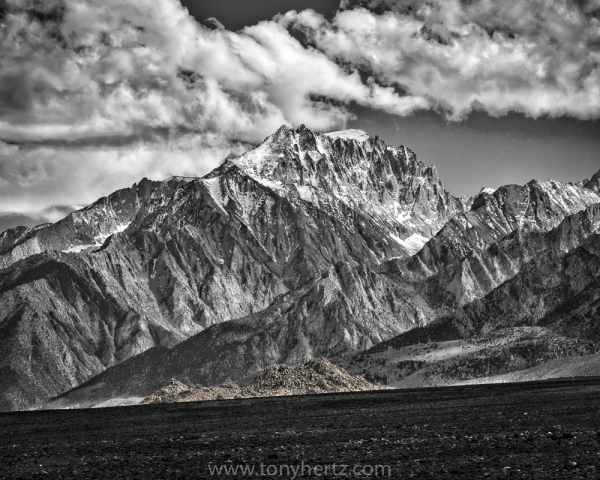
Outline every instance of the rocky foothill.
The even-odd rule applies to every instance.
[[[303,395],[378,390],[386,388],[369,382],[359,376],[351,376],[339,367],[322,358],[315,358],[303,364],[294,366],[280,365],[272,365],[258,374],[245,386],[239,386],[230,381],[215,387],[204,387],[200,385],[191,388],[174,379],[169,380],[165,386],[145,399],[142,403],[146,404],[163,403],[190,402],[212,400],[223,400],[259,397]]]

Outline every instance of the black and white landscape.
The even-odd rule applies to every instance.
[[[103,0],[7,0],[0,3],[0,413],[0,478],[94,476],[105,477],[228,476],[206,471],[207,465],[352,461],[393,467],[393,478],[462,475],[594,478],[599,428],[595,423],[596,407],[583,407],[597,396],[600,359],[600,4],[597,0],[256,0]],[[273,425],[261,431],[271,410]]]

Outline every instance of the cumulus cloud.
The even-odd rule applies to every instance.
[[[110,147],[88,146],[80,147],[11,145],[0,141],[0,215],[7,213],[26,215],[44,222],[57,220],[65,214],[65,208],[56,208],[56,206],[70,206],[71,210],[90,203],[120,188],[130,186],[145,177],[153,179],[164,179],[174,175],[194,176],[205,174],[218,165],[230,154],[241,154],[248,149],[248,145],[230,143],[215,135],[211,138],[200,138],[194,134],[152,143],[141,140],[124,146]]]
[[[594,0],[574,2],[567,0],[507,0],[500,2],[489,0],[462,1],[456,0],[430,1],[408,0],[346,0],[341,4],[344,9],[330,24],[313,12],[289,12],[279,20],[290,29],[301,31],[306,38],[333,59],[351,64],[368,72],[379,82],[399,88],[409,96],[427,99],[432,107],[446,113],[450,119],[459,120],[474,109],[484,110],[493,115],[501,115],[513,110],[535,117],[568,115],[583,119],[600,117],[600,2]]]
[[[257,142],[283,123],[304,123],[318,129],[330,128],[344,123],[351,115],[339,102],[378,106],[384,97],[388,109],[406,114],[423,103],[419,99],[407,101],[374,83],[365,86],[355,71],[342,68],[317,49],[305,48],[277,22],[262,22],[239,33],[228,32],[222,28],[211,30],[198,24],[176,0],[109,0],[102,2],[66,0],[8,0],[9,9],[2,20],[0,86],[0,134],[4,140],[21,142],[128,135],[153,129],[182,127],[202,135],[215,132],[230,138]],[[310,100],[317,97],[338,101],[338,105]]]
[[[420,97],[403,98],[388,87],[372,82],[364,83],[355,69],[339,65],[320,50],[302,46],[279,22],[263,22],[236,33],[221,28],[211,29],[198,24],[176,0],[44,0],[6,0],[0,19],[0,138],[5,142],[0,153],[0,211],[24,212],[28,209],[44,209],[56,202],[84,203],[144,176],[160,178],[170,173],[206,173],[231,153],[237,153],[262,140],[282,125],[304,124],[318,131],[342,127],[353,116],[347,106],[352,102],[403,114],[426,105]]]
[[[210,17],[206,19],[205,22],[213,26],[215,27],[213,28],[224,30],[226,29],[223,23],[218,20],[218,19],[214,17]]]
[[[477,108],[498,116],[513,109],[529,115],[571,115],[582,119],[600,116],[600,48],[599,1],[535,0],[472,0],[344,0],[336,17],[330,22],[312,10],[294,11],[233,33],[214,20],[212,29],[198,24],[176,0],[5,0],[0,11],[0,178],[0,211],[40,215],[53,205],[84,204],[145,177],[160,179],[173,174],[202,175],[218,165],[229,153],[239,154],[283,125],[305,124],[316,131],[343,128],[352,117],[353,103],[405,116],[419,109],[437,109],[455,121]]]

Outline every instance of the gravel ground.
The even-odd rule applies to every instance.
[[[369,392],[296,397],[282,397],[66,411],[17,412],[0,415],[0,478],[289,478],[293,478],[294,469],[304,466],[304,477],[298,469],[296,478],[356,478],[388,477],[397,479],[410,478],[555,478],[559,479],[600,478],[600,377],[527,383]],[[254,475],[211,474],[210,467],[255,466]]]

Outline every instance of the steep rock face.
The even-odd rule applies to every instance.
[[[488,246],[499,241],[515,230],[525,233],[552,230],[566,217],[576,213],[594,204],[600,203],[600,194],[593,190],[576,184],[567,184],[551,181],[532,181],[523,186],[511,185],[499,188],[492,193],[483,190],[473,201],[470,211],[458,214],[439,231],[423,248],[416,257],[411,260],[411,268],[416,271],[420,271],[427,275],[435,273],[439,267],[464,258],[472,252],[483,250]]]
[[[382,140],[359,131],[336,132],[328,134],[315,134],[302,126],[296,130],[283,127],[256,149],[237,159],[230,160],[206,178],[216,178],[236,166],[248,175],[278,191],[280,195],[293,199],[297,197],[340,219],[345,220],[344,210],[351,209],[370,223],[380,226],[371,239],[378,244],[374,251],[382,251],[383,258],[399,255],[404,251],[413,254],[455,214],[464,209],[464,204],[446,192],[434,166],[426,167],[409,148],[387,146]],[[368,225],[362,225],[363,232],[369,232]]]
[[[459,338],[465,333],[456,322],[443,321],[429,327],[418,327],[446,313],[452,314],[475,298],[484,296],[515,276],[533,260],[543,258],[559,259],[574,251],[589,238],[593,238],[600,225],[600,206],[595,204],[578,213],[567,217],[556,227],[550,231],[540,228],[516,228],[513,232],[482,250],[473,250],[466,257],[446,265],[423,283],[423,276],[408,269],[402,260],[393,260],[373,266],[375,273],[396,285],[393,295],[375,290],[375,298],[387,298],[391,309],[398,318],[412,318],[412,330],[399,336],[406,344],[433,339]],[[284,339],[299,338],[297,326],[292,334],[285,330],[286,320],[279,318],[268,323],[269,328],[263,331],[259,318],[264,320],[264,314],[248,322],[247,338],[240,343],[238,333],[222,330],[231,328],[239,333],[236,322],[227,322],[201,334],[176,348],[173,355],[161,362],[168,366],[163,378],[176,375],[189,381],[199,380],[209,384],[216,384],[227,379],[245,380],[244,373],[278,361],[293,363],[300,361],[300,357],[286,357],[282,355],[281,340],[273,342],[273,338]],[[531,362],[574,353],[594,353],[585,345],[580,345],[577,338],[563,337],[560,333],[514,334],[507,330],[506,337],[513,339],[504,347],[487,346],[485,339],[480,342],[485,348],[476,347],[473,360],[467,365],[476,376],[494,371],[500,373],[536,364]],[[120,382],[120,387],[112,391],[114,395],[144,395],[141,390],[122,390],[124,383]],[[454,366],[441,369],[443,379],[454,374]],[[336,355],[356,348],[329,349],[329,355]],[[392,345],[394,341],[383,342],[373,348],[374,352]],[[301,301],[287,311],[294,312],[306,310]],[[471,290],[455,291],[456,283],[469,286]],[[576,291],[568,290],[564,299],[579,295]],[[484,318],[493,318],[494,314],[485,311]],[[306,343],[313,346],[319,340],[315,338]],[[587,303],[595,305],[595,297],[590,297]],[[415,368],[414,362],[409,361],[406,368]],[[195,351],[205,351],[206,355],[196,356]],[[195,345],[183,354],[186,345]],[[439,291],[446,291],[441,301]],[[425,377],[430,378],[433,374],[430,370]],[[105,389],[103,395],[112,396]],[[97,394],[102,398],[103,388]],[[121,378],[132,375],[131,371]],[[315,304],[323,305],[321,299]]]
[[[181,181],[177,179],[166,182],[153,182],[145,179],[129,188],[120,190],[107,197],[102,198],[86,208],[73,212],[63,219],[53,224],[46,224],[31,228],[19,227],[4,232],[0,237],[0,269],[8,267],[14,262],[38,253],[53,250],[72,252],[80,252],[86,249],[100,247],[110,235],[125,230],[142,206],[149,210],[171,195]]]
[[[592,178],[592,179],[587,182],[586,182],[584,186],[588,189],[592,190],[599,194],[600,194],[600,171],[598,171]]]
[[[508,326],[529,325],[538,325],[551,326],[559,313],[563,320],[566,314],[578,314],[584,317],[595,318],[598,296],[598,278],[600,274],[600,235],[594,233],[583,245],[568,253],[557,251],[548,251],[547,255],[535,257],[512,279],[499,287],[482,299],[476,300],[459,311],[454,321],[462,332],[485,332],[492,329]],[[573,330],[568,332],[572,335],[579,335],[573,322]]]
[[[42,224],[35,227],[31,228],[20,226],[6,230],[0,234],[0,251],[8,251],[13,245],[17,243],[22,239],[33,232],[33,231],[42,229],[52,224]]]
[[[545,233],[560,225],[563,238],[559,247],[566,251],[576,247],[590,234],[597,230],[598,203],[600,196],[594,191],[580,185],[533,181],[522,187],[512,186],[502,187],[494,191],[485,189],[474,198],[469,213],[459,213],[440,230],[416,255],[404,262],[393,261],[396,265],[389,269],[400,273],[395,276],[400,281],[422,282],[422,287],[415,294],[420,295],[436,314],[431,320],[446,315],[452,315],[458,307],[486,295],[499,285],[513,277],[523,265],[536,255],[543,255],[548,245],[553,245],[558,240],[547,237]]]
[[[273,363],[293,364],[308,360],[314,356],[331,355],[354,350],[362,350],[392,336],[394,331],[404,331],[422,323],[417,311],[412,304],[403,302],[403,290],[387,278],[362,267],[354,269],[342,263],[333,270],[279,298],[263,311],[240,320],[234,320],[214,326],[173,349],[169,364],[177,372],[179,377],[198,376],[197,383],[212,385],[228,379],[240,382]]]
[[[425,325],[435,315],[413,287],[398,282],[389,275],[354,271],[343,265],[337,268],[335,278],[340,292],[333,302],[319,297],[319,289],[331,281],[330,275],[279,298],[265,311],[245,319],[227,322],[212,327],[153,360],[155,368],[140,370],[138,365],[125,363],[110,369],[81,388],[67,394],[61,400],[63,407],[84,401],[94,405],[111,397],[145,396],[168,378],[175,377],[191,384],[217,385],[228,380],[245,383],[251,374],[270,364],[281,362],[292,364],[325,352],[351,373],[363,375],[369,380],[401,387],[454,384],[475,379],[492,380],[493,376],[531,368],[560,357],[593,354],[599,350],[600,332],[598,321],[600,309],[600,245],[597,231],[600,226],[600,206],[596,205],[566,219],[551,232],[535,232],[525,236],[513,235],[498,244],[500,250],[486,253],[492,257],[512,254],[523,263],[515,275],[484,297],[459,308],[456,315]],[[384,312],[391,312],[390,318],[403,318],[410,330],[394,338],[377,343],[364,353],[348,356],[348,352],[363,350],[359,348],[334,348],[326,342],[341,335],[326,336],[327,331],[317,327],[322,306],[339,311],[368,312],[364,305],[372,299],[387,299],[373,304],[370,309],[373,321],[356,323],[374,328],[387,322]],[[331,325],[342,325],[351,335],[344,334],[344,338],[369,335],[337,318]],[[365,286],[369,277],[378,279],[371,291]],[[333,318],[325,311],[321,319]],[[137,380],[133,387],[128,380],[133,377]],[[377,285],[390,285],[384,289]]]
[[[494,245],[482,255],[471,256],[479,262],[487,262],[491,271],[499,271],[500,267],[493,265],[494,259],[504,259],[505,265],[512,265],[513,274],[495,287],[489,286],[489,292],[462,305],[456,305],[454,292],[447,290],[445,299],[453,307],[446,310],[447,315],[439,315],[438,320],[386,341],[373,348],[378,351],[390,346],[394,348],[421,342],[446,341],[489,332],[500,328],[542,324],[546,327],[555,324],[555,316],[562,312],[563,323],[567,312],[592,318],[595,311],[595,298],[594,287],[598,274],[598,252],[600,224],[600,205],[593,205],[584,211],[567,218],[556,228],[548,232],[524,236],[515,234]],[[435,304],[431,299],[436,290],[449,284],[442,279],[429,286],[429,304]],[[480,268],[481,281],[474,274],[468,282],[474,285],[490,277]]]
[[[566,219],[555,230],[527,237],[531,243],[522,246],[522,250],[530,257],[513,277],[495,288],[488,294],[460,307],[452,314],[383,342],[363,354],[340,357],[337,361],[351,373],[364,375],[367,379],[381,381],[389,385],[409,388],[422,386],[445,385],[479,381],[501,381],[505,378],[520,378],[512,373],[520,371],[545,372],[552,370],[551,365],[563,365],[557,359],[565,358],[567,363],[574,363],[572,357],[581,358],[582,363],[588,362],[587,357],[600,352],[600,206],[596,205]],[[600,371],[587,369],[588,374],[599,375]],[[571,371],[580,371],[576,368],[569,367]],[[557,372],[567,371],[558,367]]]
[[[169,206],[152,209],[152,213],[141,212],[128,230],[109,237],[101,248],[81,253],[46,252],[15,263],[1,274],[0,301],[3,307],[0,319],[0,335],[2,346],[8,350],[2,358],[0,368],[12,372],[10,376],[2,376],[2,384],[7,383],[4,396],[13,408],[60,392],[79,384],[108,367],[157,345],[170,347],[214,323],[243,316],[266,307],[274,297],[288,290],[282,282],[269,268],[264,249],[245,228],[228,221],[221,221],[211,205],[212,199],[202,191],[202,185],[182,184],[171,199],[180,199],[181,190],[191,190],[189,203],[199,200],[196,211],[209,210],[199,216],[204,225],[191,223],[182,228],[163,228],[162,232],[154,231],[157,217],[168,214]],[[16,394],[8,388],[16,377],[23,383]]]
[[[594,204],[584,210],[567,217],[555,228],[549,231],[516,229],[498,241],[480,249],[474,249],[464,257],[445,263],[439,263],[435,272],[419,269],[421,252],[408,260],[396,259],[384,262],[376,267],[377,272],[387,276],[399,285],[403,286],[405,298],[410,298],[412,304],[416,305],[424,319],[424,323],[429,323],[441,318],[455,315],[459,309],[477,299],[485,296],[518,274],[522,267],[536,257],[563,255],[576,248],[600,229],[600,204]]]
[[[423,327],[419,327],[372,347],[371,352],[382,352],[389,348],[395,349],[420,343],[441,342],[458,339],[465,339],[504,330],[525,327],[536,327],[563,337],[564,341],[577,340],[597,343],[600,338],[598,325],[600,266],[600,235],[596,233],[590,236],[583,245],[567,253],[558,249],[548,250],[545,255],[536,256],[522,268],[517,275],[481,299],[477,299],[459,309],[456,315],[446,317]]]
[[[172,377],[189,384],[218,385],[228,380],[244,383],[257,373],[274,363],[293,365],[307,361],[316,356],[335,356],[346,352],[366,349],[393,335],[422,324],[423,318],[420,307],[407,298],[403,289],[388,278],[363,267],[352,268],[347,264],[341,263],[316,279],[279,297],[265,310],[247,317],[214,325],[171,349],[152,356],[152,368],[147,368],[133,359],[111,368],[61,398],[62,405],[83,403],[94,404],[113,397],[148,396]]]
[[[435,275],[427,277],[424,290],[427,301],[432,308],[439,310],[439,315],[452,314],[456,308],[469,303],[477,298],[481,298],[517,274],[523,266],[535,257],[553,256],[553,252],[564,254],[578,247],[591,235],[600,230],[600,204],[594,204],[579,212],[567,217],[553,230],[528,230],[518,228],[500,240],[482,249],[475,249],[463,258],[439,267]]]
[[[424,317],[410,302],[401,301],[393,283],[368,269],[391,257],[406,257],[420,246],[420,235],[431,235],[462,205],[445,192],[433,169],[427,168],[407,149],[394,149],[365,134],[318,135],[303,128],[294,131],[284,127],[254,151],[230,161],[203,179],[175,177],[164,182],[144,181],[101,200],[53,225],[5,235],[0,277],[0,329],[2,409],[20,408],[74,387],[107,369],[154,347],[171,347],[214,324],[262,312],[281,295],[321,279],[322,272],[344,264],[334,283],[322,291],[343,291],[340,282],[365,274],[363,293],[352,300],[346,292],[331,303],[325,293],[312,292],[308,304],[291,305],[280,334],[264,337],[264,348],[275,352],[263,362],[249,361],[231,366],[233,374],[284,359],[289,362],[306,360],[316,353],[324,355],[368,347],[422,322]],[[400,317],[394,314],[395,307],[404,312]],[[205,373],[217,379],[221,372]],[[302,315],[303,309],[313,312],[313,316]]]

